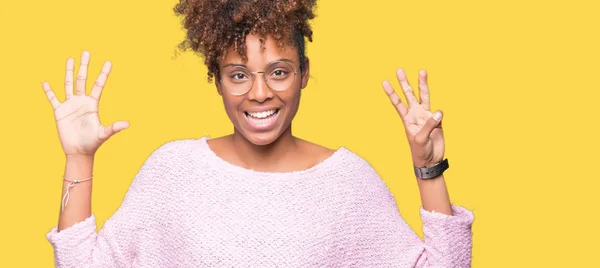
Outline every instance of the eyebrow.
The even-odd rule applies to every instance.
[[[237,66],[246,68],[247,66],[244,64],[229,63],[221,67],[223,68],[231,66],[237,67],[239,67]],[[292,63],[296,63],[293,60],[285,58],[280,58],[282,59],[275,60],[267,64],[267,66],[272,63],[278,61],[282,61]]]

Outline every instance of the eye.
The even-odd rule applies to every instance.
[[[278,69],[273,71],[271,76],[277,77],[281,77],[286,76],[289,72],[286,71],[281,69]]]
[[[243,73],[235,73],[231,75],[230,74],[230,78],[233,80],[242,80],[247,78],[247,76]]]

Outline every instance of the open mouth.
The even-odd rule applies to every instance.
[[[249,111],[244,112],[246,118],[251,125],[256,128],[267,128],[271,126],[275,121],[277,118],[279,114],[280,109],[273,109],[271,110],[264,111],[258,112],[247,112]]]

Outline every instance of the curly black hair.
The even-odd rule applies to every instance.
[[[287,45],[291,45],[298,49],[300,64],[300,69],[304,70],[306,62],[305,47],[305,36],[312,43],[312,31],[309,21],[315,17],[314,9],[316,5],[316,0],[181,0],[174,8],[176,15],[183,16],[183,26],[187,31],[185,40],[177,46],[183,51],[190,49],[204,57],[204,62],[208,68],[208,82],[212,82],[213,75],[219,77],[219,70],[218,61],[225,56],[225,52],[232,46],[234,50],[242,56],[242,60],[247,61],[245,39],[248,34],[254,34],[259,35],[262,49],[268,34],[272,36],[280,47]]]

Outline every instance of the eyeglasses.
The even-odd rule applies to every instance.
[[[254,83],[256,73],[262,73],[264,81],[269,88],[276,91],[281,91],[285,90],[291,86],[295,80],[297,73],[289,63],[285,61],[274,61],[267,66],[264,71],[251,72],[243,66],[227,66],[220,71],[221,80],[220,81],[227,91],[234,95],[243,95],[250,91]]]

